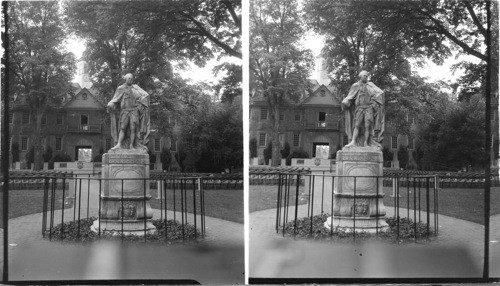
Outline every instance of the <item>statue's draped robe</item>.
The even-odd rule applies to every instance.
[[[374,108],[374,125],[372,129],[371,135],[372,141],[382,144],[385,127],[384,93],[381,89],[371,82],[363,83],[359,81],[353,84],[348,94],[344,100],[346,99],[350,101],[350,107],[344,110],[345,118],[345,130],[349,140],[349,142],[352,140],[353,132],[355,126],[354,117],[356,107],[354,103],[359,92],[360,92],[362,85],[366,85],[367,91],[373,104],[372,105]]]
[[[138,147],[142,145],[146,146],[149,141],[150,127],[150,111],[149,113],[150,101],[149,94],[137,85],[132,85],[131,90],[136,100],[136,107],[139,112],[139,124],[136,129],[136,138]],[[117,144],[120,130],[121,123],[120,120],[121,108],[117,108],[116,111],[111,113],[111,135],[114,141],[115,146]],[[110,102],[112,102],[118,105],[120,104],[125,93],[127,86],[128,85],[124,84],[119,86]]]

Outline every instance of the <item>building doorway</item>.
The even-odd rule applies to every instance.
[[[316,142],[318,143],[313,143],[313,158],[325,159],[329,159],[330,149],[329,143],[321,142]]]
[[[75,157],[76,161],[89,162],[93,161],[92,160],[92,146],[75,146]]]

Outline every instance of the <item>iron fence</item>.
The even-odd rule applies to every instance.
[[[124,235],[123,226],[127,219],[123,214],[124,210],[123,200],[129,199],[123,186],[132,181],[142,181],[143,196],[138,198],[144,202],[143,208],[144,228],[144,240],[147,241],[147,221],[151,221],[146,213],[146,205],[148,201],[156,204],[155,208],[159,210],[159,220],[165,223],[172,219],[179,222],[182,233],[182,242],[186,239],[185,231],[188,224],[194,225],[195,230],[194,235],[197,240],[199,227],[201,237],[205,237],[205,208],[204,181],[201,177],[159,176],[152,178],[130,179],[105,179],[87,174],[75,174],[68,172],[48,172],[41,174],[18,176],[9,176],[9,184],[12,192],[28,187],[32,190],[43,192],[43,200],[41,230],[43,237],[52,240],[54,227],[59,224],[63,235],[65,224],[72,222],[76,224],[76,238],[81,238],[82,226],[82,220],[97,216],[98,224],[97,235],[100,236],[104,233],[101,229],[102,200],[103,196],[103,185],[105,181],[119,181],[122,213],[120,217],[122,226],[121,237],[123,242]],[[153,180],[155,185],[160,187],[156,190],[156,198],[147,193],[146,185]],[[165,240],[168,234],[165,226]],[[59,238],[64,241],[64,235]],[[173,211],[168,214],[167,209]]]
[[[253,182],[259,182],[258,176],[264,176],[268,183],[276,185],[277,190],[275,231],[285,236],[286,232],[292,230],[292,235],[296,237],[298,230],[297,222],[301,219],[308,218],[309,235],[313,236],[313,220],[316,215],[329,214],[334,214],[334,186],[337,180],[350,181],[353,188],[352,205],[351,209],[352,227],[348,228],[352,230],[353,238],[356,239],[356,233],[363,230],[358,224],[362,217],[355,208],[369,207],[355,201],[361,192],[357,186],[359,182],[367,179],[375,181],[376,188],[371,196],[375,201],[375,211],[370,211],[369,216],[375,220],[375,235],[379,237],[379,219],[383,217],[380,205],[384,202],[384,193],[380,186],[385,185],[381,181],[390,181],[393,186],[393,192],[385,201],[394,205],[385,208],[392,208],[394,214],[396,238],[398,242],[401,234],[400,224],[403,219],[413,220],[413,229],[415,236],[415,240],[427,238],[438,235],[439,231],[438,176],[379,177],[375,176],[337,176],[329,174],[293,173],[266,173],[252,172]],[[421,236],[417,237],[417,225],[425,224],[425,230]],[[330,236],[334,235],[335,226],[332,218],[330,226]],[[305,205],[300,204],[301,198],[306,197],[307,201]],[[272,180],[267,179],[271,176]]]

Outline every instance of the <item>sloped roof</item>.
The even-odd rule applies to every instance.
[[[95,95],[99,92],[94,88],[88,89],[84,88],[82,89],[78,83],[71,82],[71,86],[72,92],[65,95],[61,95],[63,98],[59,104],[49,103],[49,106],[55,108],[61,108],[66,106],[70,102],[74,100],[74,98],[86,91],[97,103],[100,109],[106,107]],[[10,102],[11,107],[24,107],[28,105],[25,95],[19,95],[14,97]]]
[[[90,90],[86,88],[83,88],[77,93],[69,100],[64,103],[64,108],[72,108],[79,109],[83,108],[88,109],[96,109],[96,108],[100,109],[105,108],[105,106],[95,95],[95,93]]]
[[[336,97],[334,92],[332,92],[332,88],[330,88],[324,85],[320,85],[312,91],[300,104],[303,105],[310,105],[333,106],[339,106],[340,102],[338,98]]]

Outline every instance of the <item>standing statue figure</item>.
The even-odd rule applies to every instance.
[[[116,145],[112,149],[141,149],[147,151],[146,143],[147,144],[150,131],[149,108],[149,94],[137,85],[133,83],[134,76],[130,73],[124,76],[126,82],[117,88],[114,96],[108,104],[108,111],[111,115],[111,134]],[[116,107],[119,102],[119,108]]]
[[[350,143],[344,147],[362,146],[373,147],[378,149],[382,149],[383,134],[385,127],[384,92],[374,84],[368,81],[369,74],[366,70],[359,73],[360,80],[352,85],[348,95],[342,100],[342,108],[345,113],[345,127]]]

